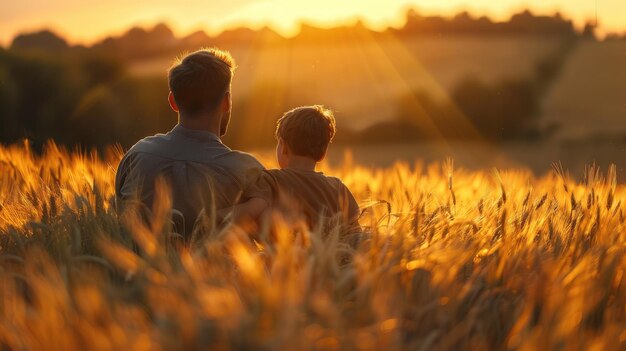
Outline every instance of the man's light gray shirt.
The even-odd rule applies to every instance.
[[[248,179],[258,173],[263,167],[252,155],[232,150],[223,144],[218,136],[210,132],[190,129],[178,125],[166,134],[160,134],[142,139],[131,148],[122,159],[117,171],[115,185],[117,203],[137,198],[151,210],[155,193],[155,180],[159,177],[163,177],[171,187],[173,198],[173,208],[184,214],[186,236],[190,235],[195,221],[202,209],[214,202],[217,209],[226,208],[236,204]]]

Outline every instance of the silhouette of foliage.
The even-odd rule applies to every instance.
[[[532,126],[534,114],[539,106],[532,84],[524,81],[506,80],[494,85],[485,84],[476,79],[470,78],[461,82],[452,93],[453,100],[477,129],[486,137],[497,140],[502,140],[517,137]]]
[[[409,9],[406,14],[406,23],[404,27],[393,31],[399,35],[451,35],[455,34],[476,35],[520,35],[563,36],[576,36],[576,31],[571,20],[564,20],[559,13],[552,16],[537,16],[527,10],[513,15],[509,21],[503,22],[494,22],[486,17],[472,17],[468,12],[463,12],[450,19],[438,16],[424,16],[413,9]]]
[[[14,38],[11,47],[12,49],[25,50],[40,50],[50,52],[56,52],[68,49],[69,47],[66,41],[62,38],[49,30],[45,30],[32,33],[20,34]]]
[[[467,139],[484,138],[494,141],[500,141],[524,137],[535,128],[535,113],[538,107],[538,98],[535,92],[533,82],[529,81],[504,80],[494,84],[486,84],[475,78],[469,77],[460,82],[451,92],[449,100],[438,101],[419,89],[400,96],[397,101],[396,120],[376,124],[362,134],[363,140],[382,141],[405,141],[443,137],[449,139]]]
[[[49,137],[65,144],[83,144],[89,146],[102,146],[118,141],[128,143],[139,133],[157,130],[163,126],[163,112],[167,110],[167,87],[164,77],[157,80],[124,78],[124,65],[116,60],[102,56],[73,55],[66,57],[55,57],[38,52],[18,52],[12,51],[0,51],[0,100],[3,104],[2,115],[2,142],[12,142],[22,138],[31,138],[36,146],[41,146]],[[129,125],[134,119],[142,122],[135,125]]]

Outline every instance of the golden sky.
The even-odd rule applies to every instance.
[[[512,12],[528,7],[536,13],[551,14],[557,11],[573,19],[579,26],[596,16],[596,0],[355,0],[153,0],[0,0],[0,44],[7,45],[16,33],[44,28],[52,28],[74,42],[89,43],[112,34],[120,34],[133,25],[149,26],[161,22],[168,22],[179,36],[200,29],[215,34],[223,29],[244,25],[257,27],[268,24],[287,36],[295,34],[300,20],[327,26],[360,18],[374,28],[382,28],[388,25],[401,25],[403,11],[409,6],[413,6],[425,14],[435,14],[450,15],[462,10],[475,14],[485,14],[499,20],[507,19]],[[601,32],[626,32],[626,0],[597,0],[597,8]]]

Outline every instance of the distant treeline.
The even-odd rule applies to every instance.
[[[56,53],[68,50],[77,51],[89,51],[113,56],[123,59],[134,59],[176,53],[187,50],[194,50],[202,46],[223,46],[235,43],[257,43],[261,42],[265,45],[291,43],[325,43],[329,41],[338,42],[351,40],[360,32],[367,32],[367,36],[383,36],[391,34],[399,37],[443,35],[507,35],[540,36],[594,36],[594,27],[589,23],[582,32],[577,32],[572,21],[564,18],[558,13],[553,16],[539,16],[527,11],[515,14],[507,22],[495,22],[487,17],[473,17],[465,11],[452,18],[436,16],[423,16],[411,9],[406,12],[406,22],[402,28],[389,28],[382,32],[371,31],[361,22],[348,26],[325,29],[303,24],[298,35],[291,38],[285,38],[271,29],[266,27],[259,30],[240,28],[225,31],[213,38],[202,31],[198,31],[181,38],[176,38],[171,29],[165,24],[159,24],[151,29],[135,27],[118,37],[109,37],[88,47],[77,45],[71,46],[62,38],[47,30],[15,36],[10,49],[31,49],[44,50]],[[613,34],[614,39],[619,37]]]
[[[507,80],[494,84],[486,84],[477,79],[467,78],[451,92],[449,101],[437,101],[418,89],[389,103],[397,112],[395,118],[359,132],[352,132],[344,125],[338,142],[379,142],[438,137],[414,121],[417,114],[425,114],[437,122],[435,127],[446,132],[448,138],[469,138],[477,135],[457,128],[459,118],[468,119],[482,137],[497,140],[538,136],[547,131],[537,129],[536,116],[540,97],[557,73],[569,48],[581,37],[593,38],[593,30],[588,26],[583,33],[577,33],[571,22],[560,17],[534,16],[527,12],[513,16],[509,22],[495,23],[483,17],[475,19],[464,13],[451,19],[436,17],[423,17],[409,10],[406,25],[400,29],[389,29],[384,33],[373,32],[361,25],[326,29],[303,26],[301,33],[293,38],[284,38],[267,28],[257,31],[242,29],[227,31],[213,38],[200,31],[178,40],[166,25],[160,24],[150,30],[134,28],[119,37],[106,39],[89,47],[71,46],[62,38],[49,31],[18,35],[8,49],[0,49],[0,142],[9,143],[27,137],[39,146],[51,137],[61,144],[97,147],[118,143],[127,147],[145,135],[166,131],[174,124],[175,116],[166,103],[167,87],[165,75],[157,77],[136,77],[127,72],[130,62],[144,58],[160,57],[212,45],[226,47],[230,44],[263,41],[264,45],[292,41],[302,41],[323,44],[326,38],[334,41],[358,37],[359,31],[367,31],[368,35],[396,35],[402,40],[410,40],[411,36],[428,35],[493,34],[506,35],[561,36],[565,45],[558,54],[537,63],[535,75],[525,80]],[[264,136],[252,139],[243,137],[250,129],[246,122],[234,119],[228,138],[234,147],[256,147],[272,143],[273,119],[258,121],[253,132],[265,131]],[[246,96],[235,99],[234,116],[246,106]],[[419,109],[405,103],[409,98],[420,102]],[[259,95],[268,88],[260,86]]]
[[[31,139],[37,146],[51,138],[64,145],[103,146],[118,142],[127,146],[145,133],[161,131],[172,125],[172,117],[164,97],[168,91],[165,78],[135,78],[125,73],[125,66],[117,60],[102,56],[89,54],[53,55],[33,51],[25,52],[0,50],[0,141],[8,143],[24,138]]]

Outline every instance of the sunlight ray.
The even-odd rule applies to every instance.
[[[402,83],[407,92],[413,94],[415,89],[402,72],[414,72],[416,76],[423,80],[419,83],[431,94],[442,103],[453,108],[450,118],[440,123],[445,126],[452,129],[443,131],[434,120],[435,116],[429,116],[424,109],[418,98],[413,95],[413,106],[422,113],[416,117],[421,122],[427,120],[429,125],[437,131],[437,135],[441,137],[443,144],[439,145],[451,149],[447,136],[464,135],[488,148],[488,152],[492,154],[494,158],[510,161],[512,166],[519,166],[496,147],[483,138],[480,133],[469,119],[450,97],[449,93],[438,83],[421,63],[416,55],[408,50],[405,43],[389,32],[384,32],[382,41],[374,37],[371,32],[366,32],[378,46],[378,51],[383,58],[387,62],[388,70],[392,70]],[[475,159],[480,157],[476,152]]]

